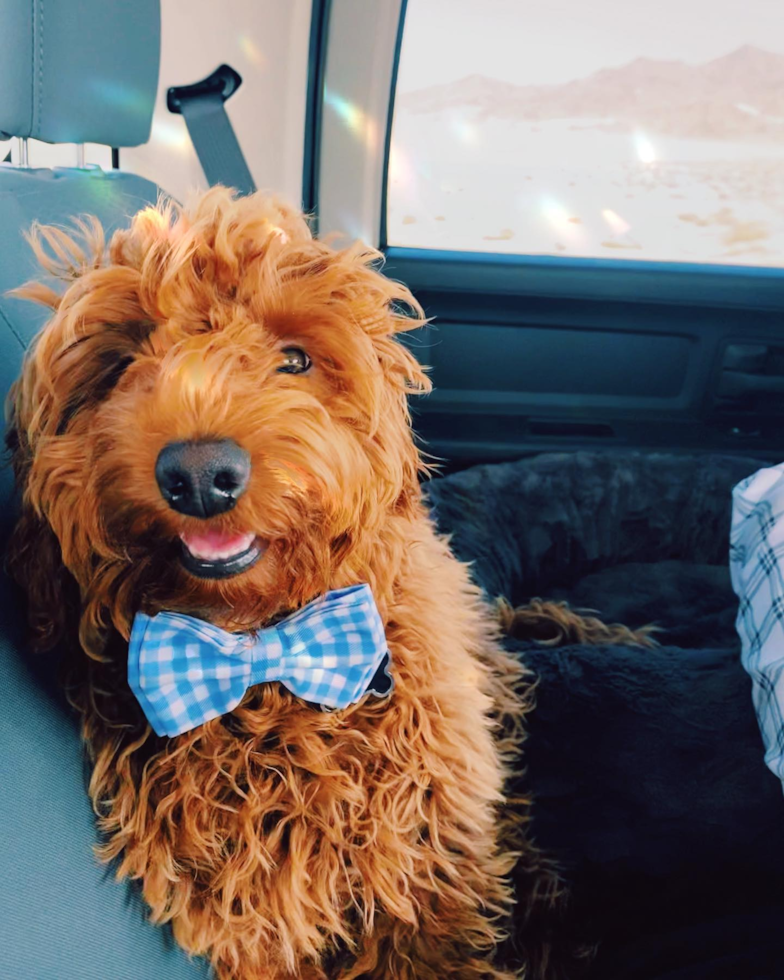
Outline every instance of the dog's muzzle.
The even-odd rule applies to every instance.
[[[180,514],[206,521],[233,509],[248,486],[251,470],[250,456],[248,452],[231,440],[172,442],[161,450],[156,462],[155,475],[161,494],[171,508]],[[224,529],[206,524],[202,530],[191,527],[181,532],[179,558],[182,565],[191,575],[205,579],[222,579],[235,576],[253,567],[266,551],[266,543],[251,532]]]

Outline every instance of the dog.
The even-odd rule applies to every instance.
[[[209,957],[219,980],[374,978],[430,980],[559,976],[548,939],[525,930],[533,904],[554,905],[560,888],[557,873],[524,833],[529,799],[509,797],[531,699],[531,678],[500,643],[499,617],[435,529],[423,502],[419,479],[428,471],[412,435],[407,396],[430,390],[427,374],[397,335],[427,322],[408,288],[381,275],[379,253],[358,243],[340,250],[314,238],[302,213],[267,194],[242,198],[216,187],[185,209],[165,201],[142,211],[107,244],[96,220],[78,220],[74,232],[38,226],[30,238],[43,269],[67,284],[62,293],[40,282],[17,291],[54,311],[30,351],[10,399],[9,443],[23,507],[9,549],[11,570],[26,592],[35,647],[64,649],[66,691],[77,711],[92,768],[89,789],[101,836],[99,858],[115,863],[118,879],[137,879],[154,923],[170,923],[176,940],[187,952]],[[233,708],[174,736],[156,733],[129,681],[129,647],[139,616],[188,616],[231,634],[255,636],[327,595],[362,585],[370,591],[383,629],[392,693],[368,693],[338,710],[323,710],[278,682],[252,684]],[[515,902],[510,876],[516,865],[525,869],[515,966],[498,960]],[[539,606],[533,614],[501,610],[507,626],[549,618]]]

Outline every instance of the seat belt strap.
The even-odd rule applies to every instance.
[[[167,93],[167,106],[172,113],[182,114],[202,169],[210,186],[220,184],[234,188],[242,195],[254,193],[256,187],[224,105],[227,100],[241,86],[242,78],[233,68],[224,64],[206,78],[190,85],[171,87]]]

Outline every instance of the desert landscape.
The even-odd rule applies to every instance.
[[[391,245],[465,250],[774,266],[784,266],[784,56],[748,44],[701,64],[642,58],[559,85],[518,85],[474,73],[458,81],[403,93],[396,101],[390,161],[388,235]]]

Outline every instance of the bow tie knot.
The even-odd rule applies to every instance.
[[[135,616],[129,646],[128,681],[156,734],[175,736],[235,709],[251,685],[278,681],[300,698],[332,709],[347,707],[369,692],[385,697],[393,685],[387,670],[389,660],[383,625],[370,589],[366,584],[329,592],[273,626],[251,633],[233,634],[210,623],[183,614],[163,612],[152,617],[139,613]]]

